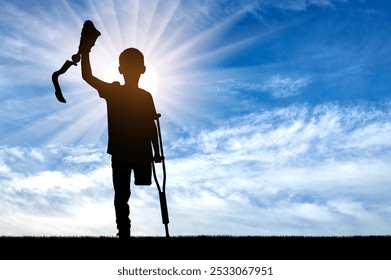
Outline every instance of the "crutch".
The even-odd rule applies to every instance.
[[[153,161],[152,160],[153,174],[154,178],[159,194],[161,212],[162,218],[162,222],[165,226],[166,237],[169,237],[169,233],[168,226],[169,220],[167,204],[165,189],[166,187],[166,174],[165,161],[162,140],[160,126],[159,118],[162,116],[158,113],[156,116],[156,121],[158,133],[159,142],[159,146],[161,158],[162,167],[163,173],[162,186],[160,186],[159,181],[156,174],[155,162]]]

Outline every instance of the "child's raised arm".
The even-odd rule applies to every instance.
[[[81,55],[81,66],[82,78],[90,85],[96,89],[98,89],[106,83],[97,78],[92,74],[91,66],[89,56],[92,47],[94,46],[97,39],[101,34],[95,27],[91,21],[87,20],[84,24],[82,29],[79,47],[79,52]]]
[[[87,51],[82,53],[81,58],[81,66],[82,78],[90,85],[94,88],[98,90],[107,83],[99,79],[92,74],[91,66],[89,56],[89,51]]]

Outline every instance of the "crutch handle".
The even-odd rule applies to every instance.
[[[154,158],[153,156],[153,161],[156,163],[160,163],[166,158],[163,156],[155,156]]]

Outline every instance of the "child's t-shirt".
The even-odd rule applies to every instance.
[[[107,83],[98,90],[99,96],[106,100],[107,108],[108,136],[108,143],[107,152],[119,159],[132,163],[148,163],[152,161],[152,148],[151,143],[156,116],[157,115],[152,95],[148,92],[140,88],[132,91],[128,90],[118,82]]]

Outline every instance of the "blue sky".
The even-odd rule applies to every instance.
[[[67,103],[57,102],[50,76],[77,52],[82,23],[89,18],[102,33],[91,52],[91,61],[94,74],[108,81],[122,80],[116,71],[119,52],[128,47],[138,47],[144,54],[148,68],[139,85],[153,94],[157,110],[162,114],[161,123],[167,170],[167,194],[171,235],[389,235],[391,231],[391,103],[389,91],[391,87],[391,1],[313,0],[182,1],[178,0],[116,1],[0,1],[0,195],[0,235],[116,235],[111,178],[110,157],[106,154],[107,132],[105,103],[81,78],[79,65],[71,67],[59,80]],[[151,187],[132,186],[131,215],[134,235],[164,235],[157,192],[154,183]]]

